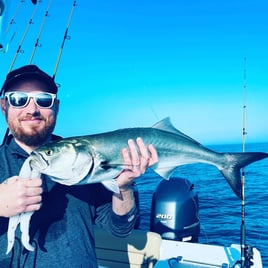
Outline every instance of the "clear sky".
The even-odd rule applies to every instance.
[[[61,106],[56,132],[64,136],[85,135],[127,127],[142,126],[150,126],[162,118],[169,117],[178,129],[204,144],[241,142],[242,136],[243,106],[246,99],[246,118],[247,142],[255,142],[268,141],[268,15],[268,2],[264,0],[227,0],[223,1],[209,0],[78,0],[68,30],[69,39],[65,43],[55,82],[60,84],[59,94]],[[15,21],[6,36],[11,36],[15,31],[15,37],[9,45],[9,51],[0,54],[0,79],[2,83],[20,44],[22,52],[18,54],[13,68],[28,64],[47,9],[50,3],[49,15],[46,19],[32,63],[36,64],[52,75],[54,70],[74,0],[42,0],[33,18],[33,23],[29,24],[35,6],[28,0],[23,3],[18,0],[11,0],[5,23],[8,23],[20,5]],[[5,132],[5,121],[1,117],[0,124],[0,135]],[[246,80],[246,98],[243,96]],[[21,41],[27,29],[27,33],[23,43]]]

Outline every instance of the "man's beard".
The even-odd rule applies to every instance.
[[[25,132],[23,128],[20,126],[16,127],[11,121],[9,125],[10,130],[15,138],[28,146],[32,146],[36,147],[40,146],[46,142],[47,142],[55,127],[56,122],[55,118],[53,121],[49,122],[49,124],[46,124],[42,130],[35,130],[33,127],[31,133]]]
[[[37,131],[31,134],[24,133],[21,129],[17,129],[17,131],[15,132],[13,132],[14,137],[18,140],[22,142],[28,146],[35,146],[33,147],[39,146],[43,144],[47,141],[54,129],[55,124],[53,125],[47,126],[41,131]]]

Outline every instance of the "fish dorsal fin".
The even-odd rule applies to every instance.
[[[182,132],[175,128],[171,122],[169,117],[166,117],[152,126],[152,128],[155,128],[160,130],[169,132],[183,137],[191,141],[197,143],[195,144],[200,144],[197,141],[188,136]]]

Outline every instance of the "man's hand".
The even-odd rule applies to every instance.
[[[23,212],[34,211],[39,210],[41,206],[41,199],[42,199],[41,195],[43,191],[42,188],[42,181],[40,178],[36,178],[22,179],[17,176],[13,176],[3,182],[0,186],[0,216],[10,217]]]
[[[135,143],[131,138],[128,142],[128,148],[122,149],[122,155],[124,160],[124,164],[128,167],[117,177],[117,181],[119,188],[121,192],[127,191],[131,186],[135,178],[141,176],[146,170],[150,166],[154,165],[158,160],[158,156],[156,151],[152,144],[146,146],[141,138],[137,138]]]

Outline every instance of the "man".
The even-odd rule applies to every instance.
[[[93,224],[95,223],[105,229],[118,236],[127,236],[133,228],[137,215],[137,211],[132,186],[134,179],[144,173],[147,167],[157,162],[157,153],[152,145],[146,146],[140,138],[135,141],[129,139],[128,148],[122,148],[122,155],[125,163],[133,167],[123,171],[117,178],[120,194],[116,194],[107,190],[100,184],[95,184],[80,186],[66,186],[55,183],[45,176],[41,178],[27,179],[22,179],[17,176],[24,161],[32,150],[49,141],[61,138],[52,134],[55,126],[59,107],[59,101],[56,94],[58,89],[53,79],[47,74],[34,65],[27,65],[8,73],[1,91],[3,95],[1,102],[2,111],[5,116],[11,134],[0,149],[0,267],[97,267],[97,263],[94,248]],[[27,211],[35,211],[31,219],[30,228],[31,245],[36,249],[32,252],[25,250],[20,242],[20,232],[16,233],[16,239],[12,253],[6,254],[8,220],[11,216]]]

